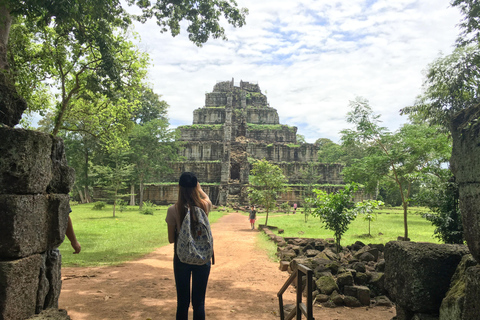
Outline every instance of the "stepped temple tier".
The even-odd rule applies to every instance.
[[[177,197],[177,180],[182,171],[191,171],[195,173],[208,193],[213,203],[218,205],[235,204],[248,205],[247,189],[252,160],[264,158],[282,168],[290,186],[289,191],[281,197],[280,201],[301,202],[302,191],[306,184],[316,183],[318,188],[333,190],[344,183],[340,174],[342,166],[338,164],[329,165],[316,162],[318,149],[314,144],[298,143],[296,138],[297,128],[279,123],[277,110],[269,106],[266,95],[262,93],[258,84],[241,81],[237,86],[233,81],[218,82],[214,87],[212,92],[206,94],[204,107],[194,110],[193,115],[193,124],[179,127],[179,139],[184,143],[180,153],[183,161],[172,163],[173,173],[168,176],[159,177],[160,183],[146,186],[144,199],[156,203],[174,203]],[[316,174],[305,174],[308,169]],[[309,181],[313,175],[317,181]]]

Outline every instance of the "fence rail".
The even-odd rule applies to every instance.
[[[277,295],[279,300],[280,316],[280,320],[292,320],[296,315],[296,320],[301,320],[302,314],[306,316],[308,320],[315,320],[313,317],[313,301],[312,297],[313,287],[313,271],[307,267],[301,264],[297,264],[297,268],[295,272],[292,273],[278,293]],[[283,302],[283,295],[286,290],[295,280],[297,280],[296,291],[296,301],[295,308],[285,317],[285,312]],[[303,277],[306,277],[307,297],[306,306],[302,301],[302,294],[304,289],[303,282]]]

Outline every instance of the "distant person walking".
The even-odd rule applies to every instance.
[[[187,264],[181,261],[177,253],[177,241],[182,224],[187,214],[190,214],[189,219],[194,226],[199,223],[199,217],[196,207],[201,208],[207,216],[213,206],[208,196],[203,190],[197,180],[197,178],[192,172],[185,172],[180,176],[179,183],[178,199],[176,203],[168,208],[167,213],[166,220],[168,227],[168,238],[170,243],[175,243],[174,264],[174,273],[177,295],[177,305],[176,320],[188,320],[188,311],[191,297],[193,309],[193,320],[205,320],[205,298],[207,285],[211,267],[210,261],[202,265]],[[190,294],[190,278],[192,283],[192,289]]]
[[[252,231],[255,227],[256,213],[256,211],[254,205],[252,205],[249,211],[249,218]]]
[[[293,214],[295,214],[297,209],[297,203],[294,203],[293,206]]]

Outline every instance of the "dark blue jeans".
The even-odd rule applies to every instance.
[[[192,292],[191,292],[193,311],[193,320],[205,320],[205,299],[206,291],[211,265],[210,263],[201,266],[182,263],[175,254],[174,259],[174,272],[177,295],[177,307],[176,320],[188,320],[188,312],[190,301],[190,279],[192,279]]]

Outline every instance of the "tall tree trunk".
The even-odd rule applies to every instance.
[[[87,203],[85,201],[85,199],[81,190],[77,188],[78,193],[80,198],[80,201],[83,205],[83,203]]]
[[[9,9],[4,4],[0,4],[0,124],[2,123],[12,127],[19,123],[20,120],[24,111],[27,107],[26,101],[19,96],[15,88],[13,79],[9,73],[9,68],[7,54],[7,47],[12,20]]]
[[[92,201],[92,199],[90,195],[88,190],[88,186],[86,185],[85,185],[84,190],[86,203],[91,203]]]
[[[115,189],[114,195],[113,210],[113,216],[115,219],[116,200],[117,202],[117,189]]]
[[[140,181],[139,190],[139,209],[141,210],[143,206],[143,199],[144,187],[143,180]]]
[[[7,53],[7,47],[10,29],[12,21],[11,17],[10,12],[5,5],[0,5],[0,70],[6,70],[10,67],[8,66]]]
[[[128,205],[133,206],[135,205],[135,187],[134,183],[131,184],[130,195],[130,204]]]

